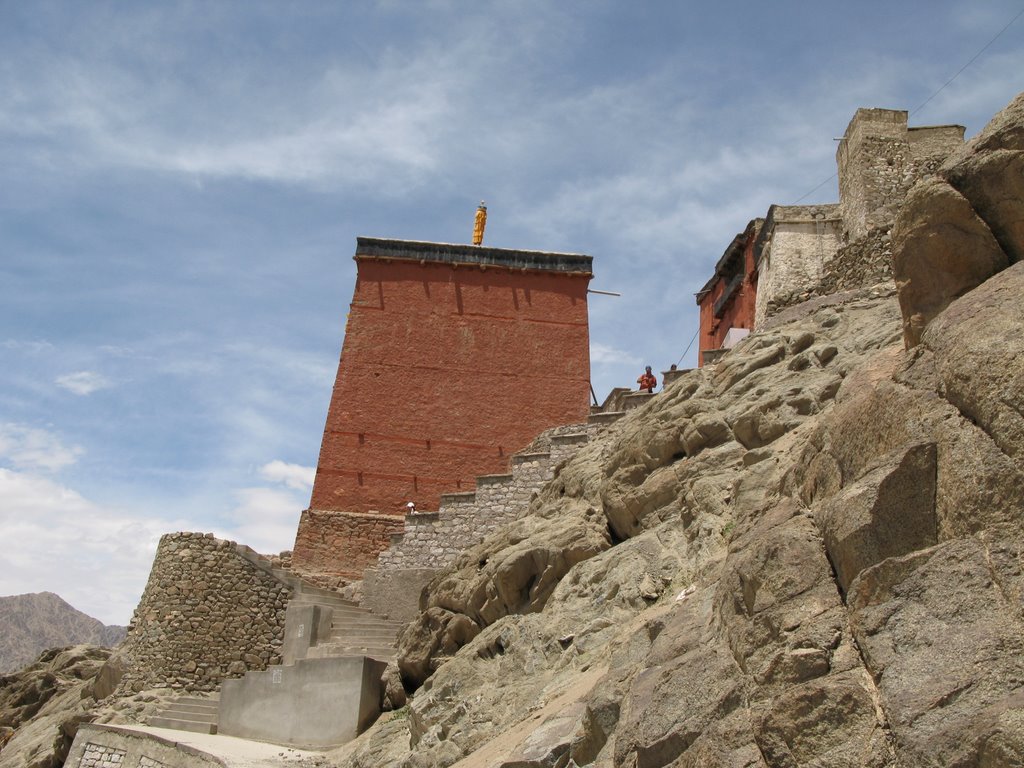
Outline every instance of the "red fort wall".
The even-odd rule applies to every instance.
[[[354,578],[388,545],[388,533],[400,531],[406,503],[411,500],[422,510],[437,510],[441,493],[473,489],[476,475],[507,472],[509,456],[550,426],[584,420],[589,410],[589,354],[587,288],[591,275],[591,257],[457,245],[359,238],[356,255],[357,279],[324,435],[309,511],[302,516],[292,560],[299,571],[329,573]]]

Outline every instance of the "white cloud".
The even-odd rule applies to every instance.
[[[590,350],[591,362],[595,364],[638,365],[642,359],[630,353],[602,343],[591,343]]]
[[[288,463],[279,460],[275,460],[260,468],[260,474],[268,480],[282,483],[287,487],[294,490],[307,491],[312,489],[315,473],[315,467],[309,467]]]
[[[283,551],[292,548],[299,517],[308,500],[294,493],[277,489],[253,487],[235,490],[234,495],[238,503],[229,516],[234,524],[218,535],[246,544],[259,552],[267,554]]]
[[[0,527],[4,532],[5,545],[0,551],[0,595],[52,590],[80,610],[108,624],[125,624],[130,618],[145,585],[159,538],[168,531],[190,529],[181,521],[146,518],[139,515],[101,507],[73,490],[38,475],[0,468]]]
[[[54,345],[47,341],[28,341],[12,339],[8,339],[0,343],[1,348],[17,351],[23,351],[32,354],[36,354],[47,351],[53,351]]]
[[[55,383],[60,387],[80,396],[87,396],[99,390],[111,387],[113,383],[101,374],[90,371],[81,371],[59,376],[55,379]]]
[[[0,459],[5,459],[16,468],[38,470],[55,471],[74,463],[83,451],[79,446],[66,447],[58,437],[44,430],[13,423],[2,423],[0,427]]]

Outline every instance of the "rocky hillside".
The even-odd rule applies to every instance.
[[[125,638],[126,628],[119,626],[105,626],[99,621],[75,609],[56,594],[45,592],[4,597],[0,597],[0,674],[12,673],[35,661],[44,649],[84,643],[109,647],[116,645]]]
[[[398,664],[389,671],[389,700],[402,709],[332,756],[338,765],[353,766],[819,766],[1024,766],[1024,263],[1024,197],[1021,193],[1024,123],[1022,95],[933,180],[913,191],[892,238],[900,302],[892,283],[820,298],[787,310],[709,369],[691,372],[565,464],[533,503],[529,516],[467,552],[429,585],[423,612],[402,634]]]
[[[1024,127],[1024,94],[932,177],[913,187],[891,233],[894,280],[823,296],[784,310],[710,368],[689,372],[561,465],[521,519],[467,551],[428,585],[419,617],[401,633],[398,660],[386,673],[388,713],[357,740],[316,760],[348,768],[568,768],[575,766],[638,768],[1012,768],[1024,763]],[[70,653],[44,658],[17,678],[0,678],[0,714],[13,711],[16,731],[0,753],[0,768],[55,768],[79,721],[141,721],[163,693],[143,692],[115,700],[125,658],[95,659]],[[31,691],[58,690],[37,708]]]

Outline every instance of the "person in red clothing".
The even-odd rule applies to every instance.
[[[645,371],[637,380],[640,391],[645,391],[652,393],[654,388],[657,386],[657,379],[652,373],[651,366],[646,366]]]

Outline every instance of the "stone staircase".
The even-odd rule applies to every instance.
[[[156,714],[148,719],[149,726],[207,734],[217,734],[219,699],[184,696],[171,701]]]
[[[337,659],[345,667],[369,659],[382,666],[395,657],[397,634],[403,624],[382,618],[333,591],[316,586],[288,570],[274,567],[268,560],[247,546],[237,545],[237,553],[293,590],[285,615],[285,635],[282,653],[284,664],[271,666],[266,670],[251,670],[245,673],[244,682],[250,686],[260,686],[265,678],[271,681],[270,690],[275,690],[277,681],[298,675],[317,676],[304,667],[321,667],[326,660]],[[216,735],[221,717],[221,698],[202,698],[186,696],[174,700],[147,720],[151,726]],[[356,684],[346,679],[340,685],[345,690]],[[231,714],[238,715],[238,701],[232,703]],[[238,680],[226,680],[224,685],[233,684]],[[361,690],[354,690],[353,695],[359,695]],[[337,674],[332,666],[330,674]]]
[[[392,535],[390,547],[379,555],[376,568],[365,570],[363,576],[363,605],[379,616],[408,621],[417,613],[420,591],[436,571],[450,563],[459,553],[483,540],[486,536],[524,516],[527,512],[531,501],[545,483],[553,477],[556,468],[570,458],[589,441],[591,434],[602,430],[622,416],[622,411],[589,418],[586,424],[570,425],[543,433],[534,444],[511,457],[509,473],[476,477],[476,491],[442,494],[438,512],[406,515],[404,532]]]
[[[308,649],[305,658],[326,658],[344,656],[366,656],[387,662],[395,656],[397,635],[403,624],[382,618],[354,603],[336,597],[331,604],[331,615],[328,633]],[[300,603],[311,598],[299,596]],[[323,601],[323,597],[316,600]]]

